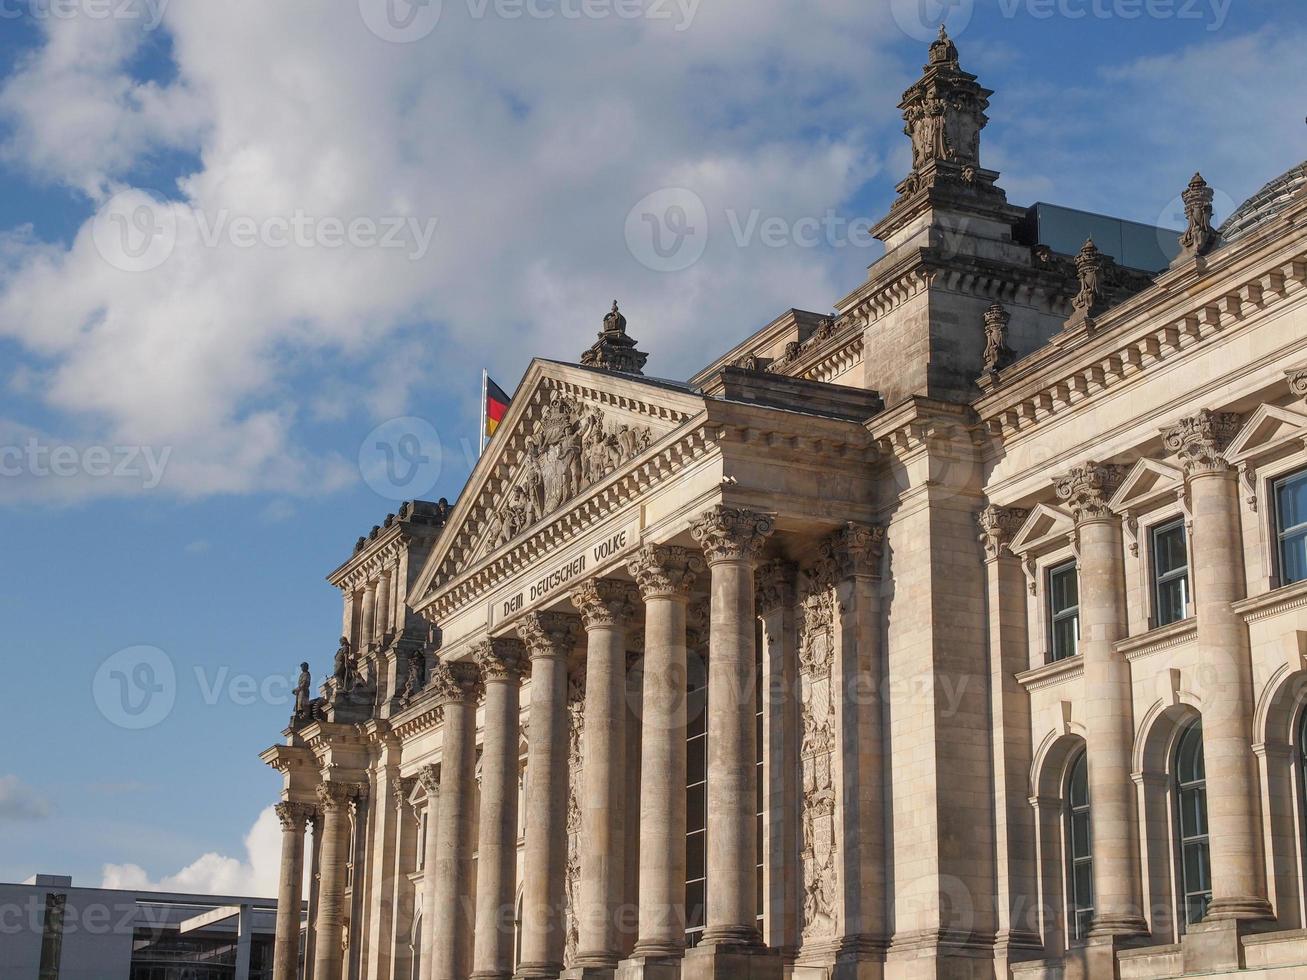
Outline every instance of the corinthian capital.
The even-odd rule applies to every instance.
[[[474,659],[486,682],[520,680],[526,670],[527,660],[524,644],[516,638],[502,637],[483,640],[474,647]]]
[[[571,595],[571,601],[579,612],[585,629],[625,627],[635,617],[637,610],[638,593],[635,587],[628,582],[611,579],[591,579],[582,583]]]
[[[1058,498],[1067,502],[1077,523],[1110,518],[1112,514],[1107,503],[1123,477],[1123,467],[1096,463],[1091,461],[1076,467],[1057,479],[1055,487]]]
[[[755,560],[759,555],[766,540],[772,533],[775,521],[772,516],[738,508],[715,506],[698,517],[691,526],[691,535],[702,547],[710,564],[723,561]]]
[[[830,563],[832,572],[837,580],[859,575],[872,576],[878,575],[885,534],[884,526],[866,525],[849,522],[820,542],[819,549],[821,560]]]
[[[796,577],[796,568],[792,563],[779,559],[762,564],[755,575],[756,588],[755,603],[757,614],[762,615],[793,602]]]
[[[990,559],[995,559],[1010,554],[1009,547],[1011,540],[1028,516],[1029,512],[1021,508],[1006,508],[990,505],[981,511],[976,518],[981,531],[980,538]]]
[[[532,660],[543,657],[568,657],[579,644],[582,634],[582,628],[578,617],[563,613],[551,612],[538,612],[527,615],[519,622],[517,628]]]
[[[310,804],[294,802],[280,802],[274,808],[283,830],[301,833],[305,830],[306,823],[313,813],[313,808]]]
[[[324,781],[317,785],[318,808],[321,812],[326,813],[341,809],[359,796],[361,787],[347,783]]]
[[[1239,416],[1232,413],[1218,413],[1204,409],[1195,415],[1180,420],[1178,424],[1163,431],[1164,443],[1167,450],[1179,457],[1187,474],[1223,471],[1229,467],[1221,453],[1238,432]]]
[[[423,766],[418,772],[417,779],[423,788],[428,800],[438,799],[440,787],[440,771],[439,766],[432,764]]]
[[[463,703],[475,703],[483,693],[484,685],[480,670],[475,663],[461,661],[459,662],[442,662],[433,669],[430,684],[434,692],[433,699],[436,705]]]
[[[647,545],[634,554],[628,562],[628,569],[636,581],[644,598],[675,596],[685,596],[689,594],[697,577],[706,567],[702,557],[689,549],[677,546]]]

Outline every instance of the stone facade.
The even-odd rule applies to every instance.
[[[878,232],[887,253],[830,317],[790,310],[682,385],[643,378],[644,359],[616,306],[579,364],[535,360],[457,505],[412,503],[373,531],[330,578],[346,598],[342,644],[318,698],[304,685],[284,740],[263,755],[285,778],[282,900],[294,903],[305,861],[313,868],[305,955],[293,935],[278,935],[277,980],[526,978],[1127,978],[1307,976],[1307,723],[1307,515],[1291,506],[1292,477],[1307,468],[1307,195],[1284,189],[1263,221],[1245,208],[1235,238],[1213,231],[1209,188],[1196,176],[1184,194],[1189,220],[1169,269],[1127,269],[1092,242],[1070,256],[1023,237],[1025,210],[1011,205],[980,157],[990,97],[943,36],[902,104],[914,167]]]

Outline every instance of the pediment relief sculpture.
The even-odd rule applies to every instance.
[[[487,554],[504,545],[647,449],[654,438],[649,427],[609,422],[600,408],[583,404],[555,390],[514,464],[514,477],[499,508],[489,516],[478,554]]]

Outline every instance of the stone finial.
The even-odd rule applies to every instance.
[[[1106,258],[1090,237],[1075,258],[1080,287],[1073,301],[1073,306],[1088,317],[1100,312],[1106,292],[1105,285]]]
[[[1119,485],[1124,473],[1123,467],[1090,461],[1071,470],[1056,481],[1055,488],[1058,497],[1068,503],[1077,524],[1085,521],[1109,519],[1114,516],[1108,505],[1108,501]]]
[[[637,349],[637,342],[626,334],[627,320],[619,309],[618,302],[614,300],[611,311],[604,318],[602,330],[599,334],[597,342],[581,356],[581,364],[640,376],[649,356]]]
[[[635,618],[637,611],[638,593],[634,586],[625,581],[610,579],[591,579],[584,582],[572,592],[571,601],[578,610],[586,630],[626,626]]]
[[[1204,255],[1215,246],[1219,237],[1212,225],[1214,192],[1200,173],[1196,173],[1182,195],[1188,227],[1180,238],[1181,252],[1178,261]]]
[[[723,506],[715,506],[696,518],[691,527],[691,535],[703,548],[709,564],[727,561],[752,561],[756,559],[774,528],[775,520],[772,516],[743,509]]]
[[[582,639],[583,631],[579,618],[570,614],[554,612],[538,612],[529,614],[518,623],[517,630],[532,660],[547,657],[565,658],[571,655]]]
[[[762,564],[758,569],[755,576],[755,607],[759,616],[793,602],[797,569],[793,563],[781,559],[777,559]]]
[[[698,576],[706,568],[703,557],[687,548],[677,546],[657,545],[646,545],[630,558],[627,566],[646,600],[657,597],[686,596],[690,593]]]
[[[1239,415],[1231,413],[1219,413],[1204,409],[1193,416],[1181,419],[1177,424],[1162,431],[1165,448],[1180,458],[1187,476],[1204,472],[1220,472],[1228,469],[1229,465],[1221,454],[1238,432],[1240,421]]]
[[[313,812],[313,808],[310,804],[286,801],[277,804],[274,808],[283,830],[299,833],[303,832],[307,822]]]
[[[984,333],[985,337],[984,368],[987,373],[996,372],[1011,363],[1015,355],[1007,344],[1008,329],[1011,316],[1002,303],[996,302],[986,310],[984,317]]]
[[[464,661],[457,662],[442,662],[432,669],[429,687],[434,693],[433,699],[436,706],[455,703],[475,703],[484,691],[484,685],[480,670],[475,663]]]
[[[1012,538],[1028,517],[1029,511],[1021,508],[1006,508],[990,505],[981,511],[976,518],[981,531],[980,538],[984,545],[986,553],[991,560],[1010,555],[1009,546]]]
[[[527,661],[525,646],[519,639],[508,637],[485,639],[475,646],[473,655],[476,663],[481,671],[485,681],[519,681],[526,671]]]
[[[940,23],[938,38],[931,43],[929,51],[929,63],[933,65],[950,63],[957,64],[959,59],[958,49],[948,34],[944,23]]]

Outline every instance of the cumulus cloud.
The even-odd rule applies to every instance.
[[[103,866],[101,888],[220,895],[239,897],[274,898],[277,893],[279,870],[281,830],[274,808],[269,807],[260,813],[244,840],[246,853],[242,859],[210,852],[204,854],[177,872],[155,880],[138,864],[107,864]]]
[[[187,497],[218,493],[328,491],[356,480],[355,447],[311,448],[307,430],[409,414],[436,388],[463,392],[472,412],[480,366],[511,374],[528,352],[570,359],[588,345],[615,295],[660,376],[682,376],[792,305],[823,311],[851,288],[874,254],[866,248],[773,247],[737,232],[771,216],[787,223],[847,213],[867,181],[907,169],[894,98],[921,64],[884,8],[853,0],[808,4],[724,0],[683,7],[691,19],[498,17],[496,3],[446,0],[437,28],[417,44],[386,43],[368,30],[357,3],[237,0],[169,5],[158,33],[132,21],[50,20],[42,43],[0,87],[0,115],[11,125],[4,151],[15,166],[86,194],[92,214],[67,244],[44,240],[29,228],[0,233],[0,333],[25,353],[8,390],[38,404],[49,444],[146,447],[169,458],[158,492]],[[1079,93],[1002,92],[996,102],[1013,144],[986,143],[991,163],[1013,165],[1013,199],[1048,198],[1040,174],[1059,173],[1059,183],[1120,191],[1119,171],[1102,158],[1146,131],[1156,173],[1197,140],[1256,146],[1257,140],[1221,140],[1222,116],[1239,118],[1239,132],[1284,128],[1279,102],[1211,103],[1205,83],[1184,84],[1217,61],[1239,91],[1283,91],[1286,106],[1302,101],[1291,38],[1260,35],[1122,67]],[[645,196],[667,187],[692,189],[708,218],[703,258],[676,273],[651,270],[627,249],[626,217]],[[10,498],[72,500],[94,494],[142,492],[139,482],[79,478],[6,482]],[[160,202],[146,195],[139,175],[164,153],[196,162]],[[1040,157],[1028,150],[1055,142],[1073,103],[1072,153]],[[1141,126],[1141,115],[1160,97],[1176,132]],[[964,60],[983,74],[985,47],[962,37]],[[169,71],[138,77],[145,56],[167,61]],[[1249,77],[1271,69],[1275,83]]]
[[[51,812],[50,804],[40,793],[25,784],[15,775],[0,776],[0,821],[28,821],[45,819]]]

